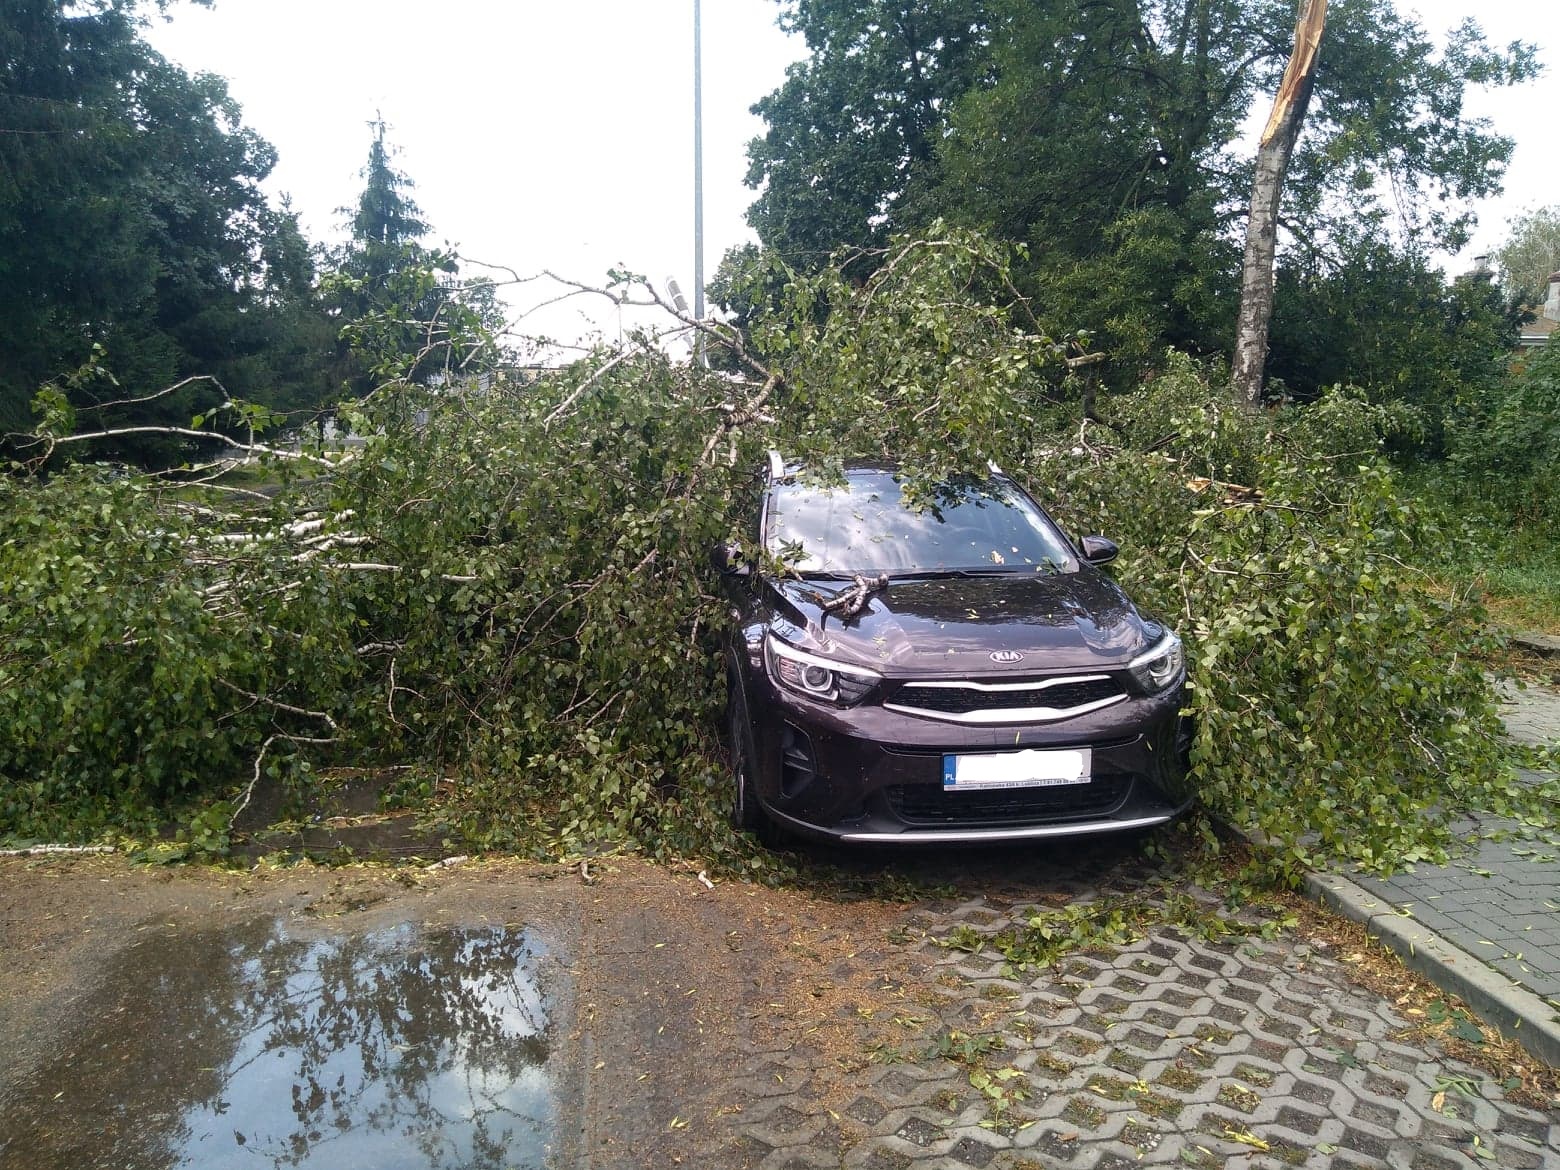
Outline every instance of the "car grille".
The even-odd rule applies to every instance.
[[[962,825],[1056,821],[1108,814],[1125,800],[1133,778],[1126,774],[1098,776],[1087,784],[1027,789],[1004,789],[987,792],[952,793],[934,785],[895,785],[883,790],[891,810],[903,821],[919,824]]]
[[[971,683],[909,683],[902,685],[886,706],[902,712],[974,722],[983,721],[982,714],[1003,713],[1016,721],[1032,711],[1035,721],[1063,718],[1108,705],[1124,697],[1125,693],[1119,683],[1110,676],[1087,676],[1078,678],[1046,679],[984,687]]]

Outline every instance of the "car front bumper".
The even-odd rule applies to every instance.
[[[1044,724],[980,726],[908,715],[871,704],[841,709],[800,699],[760,677],[753,698],[757,797],[775,823],[803,837],[857,844],[940,844],[1035,840],[1144,829],[1168,822],[1186,809],[1192,798],[1182,763],[1181,686],[1154,697],[1132,697],[1103,710]],[[1032,749],[1089,748],[1092,770],[1087,783],[966,793],[944,791],[943,756]]]

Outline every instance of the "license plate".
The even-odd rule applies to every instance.
[[[1020,751],[943,756],[943,786],[945,791],[961,791],[1043,787],[1086,784],[1091,781],[1091,749],[1067,750],[1028,749]]]

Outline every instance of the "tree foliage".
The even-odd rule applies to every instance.
[[[320,356],[329,338],[313,299],[311,258],[292,214],[269,206],[259,188],[275,162],[274,150],[244,124],[221,78],[188,75],[153,51],[140,35],[144,17],[140,0],[13,0],[0,15],[0,318],[8,358],[0,375],[0,424],[14,431],[29,426],[27,403],[41,384],[57,379],[78,406],[144,395],[192,374],[213,375],[235,395],[278,402],[314,401],[323,393]],[[167,421],[222,399],[214,390],[206,403],[160,400],[140,414]],[[116,453],[124,457],[178,459],[183,448],[160,452],[123,444]],[[92,378],[73,376],[90,366]]]
[[[1560,203],[1524,212],[1512,222],[1507,240],[1497,253],[1504,283],[1508,290],[1526,304],[1542,304],[1546,298],[1550,276],[1560,270]]]
[[[1202,800],[1222,817],[1269,840],[1279,867],[1294,872],[1340,858],[1376,870],[1445,854],[1456,809],[1481,808],[1532,816],[1553,827],[1554,789],[1525,789],[1511,778],[1493,691],[1480,665],[1490,644],[1480,606],[1464,597],[1444,597],[1421,566],[1443,564],[1460,537],[1405,496],[1379,450],[1393,415],[1350,395],[1334,393],[1314,405],[1254,417],[1220,399],[1220,390],[1183,358],[1173,358],[1165,375],[1118,404],[1122,431],[1101,441],[1088,459],[1053,459],[1033,468],[1072,529],[1112,531],[1124,540],[1118,572],[1138,600],[1174,618],[1187,642],[1198,731],[1192,758]]]
[[[1451,460],[1467,493],[1476,496],[1483,506],[1500,508],[1511,519],[1551,533],[1560,522],[1560,347],[1552,342],[1523,356],[1504,381],[1453,422],[1450,438]]]
[[[753,330],[753,344],[782,375],[774,440],[790,456],[825,464],[860,455],[893,458],[934,479],[985,467],[986,460],[1023,460],[1032,436],[1031,414],[1065,376],[1064,348],[1047,335],[1016,292],[1004,253],[981,239],[938,222],[935,236],[900,241],[869,260],[873,275],[858,285],[849,262],[803,279],[792,272],[782,304]]]
[[[1385,413],[1346,396],[1261,419],[1236,410],[1188,364],[1112,404],[1113,427],[1081,419],[1057,390],[1068,374],[1059,349],[1016,298],[1005,251],[948,228],[929,239],[891,241],[862,281],[839,271],[755,275],[786,290],[746,335],[712,326],[739,375],[671,363],[648,336],[591,357],[517,394],[428,397],[425,426],[405,425],[404,383],[361,404],[361,450],[310,460],[309,476],[265,502],[83,472],[6,482],[0,565],[9,600],[0,609],[0,771],[8,780],[0,832],[64,833],[153,820],[172,798],[238,798],[265,771],[298,777],[307,764],[396,762],[459,778],[442,814],[470,841],[559,853],[615,842],[734,860],[745,855],[722,820],[729,782],[715,730],[723,686],[715,631],[725,611],[706,550],[739,531],[766,447],[777,446],[823,467],[852,454],[890,452],[921,476],[982,472],[992,457],[1051,504],[1071,531],[1110,531],[1128,544],[1119,566],[1134,591],[1187,635],[1201,730],[1193,761],[1209,808],[1271,837],[1283,869],[1341,856],[1380,868],[1440,851],[1450,818],[1470,805],[1520,813],[1552,826],[1555,792],[1511,783],[1489,684],[1469,655],[1483,637],[1477,609],[1439,597],[1413,563],[1444,553],[1446,537],[1404,503],[1377,452]]]
[[[342,388],[355,398],[368,394],[384,381],[402,377],[418,383],[445,382],[490,369],[498,352],[493,336],[502,329],[503,316],[491,280],[462,281],[457,257],[446,249],[435,249],[425,242],[431,228],[411,195],[415,183],[392,163],[393,150],[383,118],[375,118],[368,158],[360,174],[365,183],[355,206],[341,209],[351,234],[335,253],[325,285],[325,300],[339,331],[334,371]],[[458,335],[468,343],[466,348],[450,343]]]
[[[803,36],[813,56],[789,67],[785,83],[753,108],[769,124],[766,134],[750,143],[748,184],[760,192],[748,215],[763,242],[789,263],[803,268],[820,268],[838,247],[880,245],[891,230],[902,229],[917,191],[935,185],[936,149],[949,106],[978,84],[988,71],[991,6],[986,0],[950,4],[940,0],[864,4],[830,0],[801,0],[786,4],[780,25]]]
[[[797,267],[817,267],[834,248],[874,246],[895,231],[920,231],[940,216],[1030,248],[1015,277],[1053,333],[1087,328],[1116,356],[1125,374],[1169,344],[1194,353],[1228,352],[1233,332],[1240,231],[1251,187],[1249,149],[1239,137],[1255,102],[1275,88],[1289,50],[1295,6],[1287,0],[1070,0],[1047,4],[992,0],[973,7],[955,0],[841,5],[784,1],[782,22],[806,34],[812,58],[792,69],[784,86],[755,107],[769,130],[751,143],[749,183],[761,191],[749,217],[764,246]],[[1338,271],[1355,261],[1361,236],[1408,259],[1461,246],[1471,222],[1471,201],[1497,190],[1512,143],[1463,107],[1469,88],[1523,82],[1538,70],[1531,46],[1491,47],[1471,21],[1452,31],[1443,50],[1387,0],[1344,0],[1333,5],[1308,118],[1290,165],[1279,266],[1305,272]],[[1274,358],[1293,372],[1300,362],[1275,340]],[[1378,322],[1360,320],[1362,337]]]
[[[1368,388],[1377,401],[1402,403],[1419,411],[1419,428],[1395,436],[1395,442],[1435,455],[1444,454],[1444,433],[1449,420],[1476,408],[1504,382],[1509,352],[1515,347],[1520,310],[1488,282],[1467,278],[1449,283],[1424,260],[1365,238],[1352,246],[1346,263],[1309,266],[1293,263],[1279,272],[1270,373],[1296,400],[1312,401],[1329,387],[1352,384]]]

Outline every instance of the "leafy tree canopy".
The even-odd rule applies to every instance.
[[[1459,481],[1466,494],[1476,497],[1482,509],[1495,512],[1504,528],[1513,521],[1530,524],[1539,533],[1552,534],[1560,525],[1560,346],[1552,341],[1542,347],[1525,353],[1502,384],[1455,420],[1449,436],[1452,466],[1462,473]]]
[[[978,227],[1031,250],[1017,276],[1054,329],[1089,327],[1118,353],[1152,354],[1164,341],[1201,353],[1229,347],[1240,228],[1250,191],[1250,148],[1241,137],[1254,106],[1273,92],[1291,46],[1294,9],[1289,0],[1022,0],[829,3],[782,0],[782,23],[805,33],[813,55],[755,108],[770,128],[750,144],[749,184],[762,190],[749,216],[764,245],[799,267],[815,267],[834,247],[872,247],[893,230],[922,230],[936,216]],[[1491,47],[1471,20],[1452,31],[1443,49],[1387,0],[1341,0],[1332,8],[1311,108],[1285,187],[1283,264],[1300,271],[1336,270],[1359,257],[1361,236],[1410,258],[1462,244],[1472,221],[1471,202],[1498,189],[1513,143],[1463,109],[1469,87],[1521,82],[1538,72],[1532,46]]]
[[[805,37],[812,58],[790,66],[785,84],[752,107],[770,126],[766,134],[750,143],[748,184],[762,190],[748,216],[764,243],[792,263],[818,269],[838,246],[880,243],[907,219],[904,208],[913,190],[929,185],[949,107],[990,75],[993,16],[988,0],[853,3],[842,0],[797,0],[785,4],[780,25]]]
[[[1419,422],[1415,445],[1434,454],[1441,453],[1444,428],[1451,417],[1469,410],[1503,383],[1510,352],[1516,343],[1520,309],[1488,281],[1468,277],[1450,283],[1421,256],[1402,253],[1368,236],[1352,240],[1340,263],[1308,263],[1296,256],[1280,272],[1269,371],[1295,399],[1311,400],[1329,386],[1352,384],[1368,387],[1382,400],[1402,402],[1418,408]]]
[[[8,360],[0,374],[0,421],[17,430],[26,424],[28,402],[42,383],[61,378],[78,406],[145,395],[195,373],[214,376],[235,396],[306,400],[318,396],[318,351],[325,337],[312,303],[312,259],[292,214],[269,207],[259,187],[276,161],[273,149],[244,124],[221,78],[188,74],[156,53],[141,36],[148,6],[137,0],[10,0],[0,12],[0,315]],[[142,415],[186,421],[201,402],[187,395],[159,397]],[[130,458],[177,458],[126,442],[119,453]]]
[[[1560,203],[1528,211],[1513,221],[1508,238],[1497,254],[1506,288],[1529,304],[1540,303],[1545,299],[1550,275],[1560,270]]]
[[[370,125],[374,135],[361,176],[365,184],[355,206],[341,208],[351,235],[332,257],[333,269],[326,283],[326,300],[340,329],[335,366],[336,381],[354,396],[362,397],[391,377],[425,383],[488,369],[498,352],[492,338],[503,331],[503,313],[490,280],[462,281],[456,254],[424,243],[431,228],[411,195],[415,182],[392,164],[394,149],[386,140],[387,125],[379,116]]]

